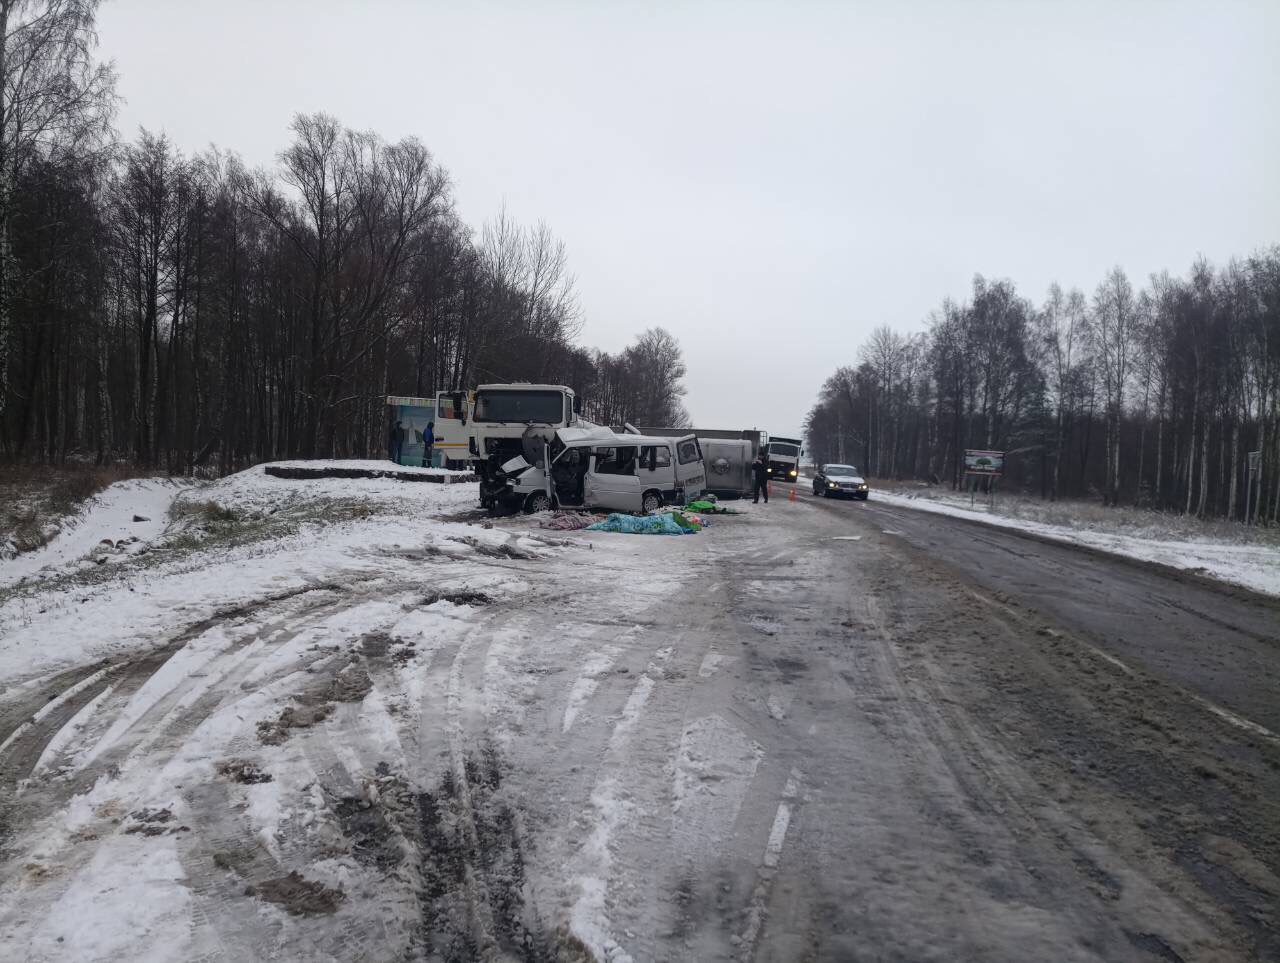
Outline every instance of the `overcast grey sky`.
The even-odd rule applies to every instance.
[[[1279,2],[941,3],[453,3],[195,2],[112,0],[100,9],[100,53],[120,70],[121,131],[163,130],[187,152],[213,144],[239,152],[250,165],[273,165],[294,112],[322,110],[391,139],[417,135],[451,172],[461,214],[476,228],[505,204],[519,221],[546,220],[567,243],[581,295],[587,344],[617,351],[644,327],[663,324],[681,340],[689,367],[687,404],[699,427],[758,427],[795,434],[822,380],[881,323],[914,332],[945,296],[964,297],[974,272],[1009,278],[1038,303],[1051,280],[1092,290],[1109,266],[1120,263],[1136,282],[1162,267],[1183,273],[1198,253],[1216,261],[1280,240],[1280,13]]]

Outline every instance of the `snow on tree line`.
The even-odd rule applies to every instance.
[[[95,0],[0,0],[0,455],[58,461],[79,453],[187,472],[202,465],[226,471],[262,460],[300,456],[368,456],[385,448],[387,394],[418,395],[493,381],[564,382],[579,391],[586,416],[612,423],[681,424],[684,367],[678,342],[662,328],[649,329],[618,355],[580,345],[581,313],[564,245],[545,224],[521,227],[503,211],[476,234],[455,212],[449,174],[414,137],[389,144],[375,133],[350,130],[325,114],[298,115],[275,170],[249,170],[235,154],[212,149],[187,158],[163,137],[142,130],[134,142],[120,142],[111,126],[117,101],[113,69],[93,61]]]
[[[1200,258],[1184,279],[1159,272],[1138,292],[1120,267],[1109,272],[1091,296],[1053,284],[1039,308],[1018,294],[1012,282],[976,276],[967,302],[946,301],[930,315],[926,332],[905,335],[881,326],[858,351],[858,364],[839,368],[822,387],[805,423],[814,460],[860,460],[873,476],[962,484],[964,448],[1007,450],[1003,485],[1048,496],[1093,496],[1109,504],[1128,503],[1208,517],[1245,520],[1247,452],[1262,451],[1260,481],[1249,497],[1251,519],[1275,523],[1280,514],[1280,246],[1216,267]]]

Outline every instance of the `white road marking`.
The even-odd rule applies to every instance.
[[[791,817],[791,801],[799,795],[799,785],[797,774],[793,771],[784,788],[783,801],[779,804],[767,843],[763,861],[765,866],[775,869],[780,858]]]
[[[856,541],[860,541],[863,536],[834,536],[831,540]]]
[[[1280,745],[1280,736],[1263,726],[1229,711],[1192,693],[1188,693],[1192,699],[1206,709],[1234,726]]]
[[[598,687],[600,679],[612,668],[614,660],[620,649],[615,646],[607,646],[602,651],[587,658],[578,677],[571,687],[564,711],[562,722],[562,732],[567,732],[572,727],[582,708],[587,703]]]
[[[612,935],[606,904],[612,859],[611,838],[616,828],[633,813],[634,806],[625,796],[616,776],[607,771],[597,779],[590,798],[590,815],[584,814],[583,820],[594,827],[581,847],[574,862],[578,894],[570,909],[570,929],[600,958],[615,963],[630,963],[631,957]],[[655,677],[662,678],[674,648],[669,646],[656,651],[645,672],[637,681],[612,731],[605,754],[611,770],[622,771],[630,737],[655,686]]]
[[[1169,682],[1169,686],[1206,710],[1235,727],[1280,745],[1280,736],[1260,724],[1232,712],[1194,693],[1179,685]],[[1117,668],[1130,677],[1136,676],[1134,670],[1118,658],[1084,641],[1049,629],[1051,635],[1056,638],[1064,638]],[[1001,609],[1014,619],[1025,625],[1027,621],[1003,604],[972,591],[974,597],[987,604]]]
[[[1078,640],[1074,640],[1081,646],[1085,648],[1098,657],[1118,668],[1126,674],[1131,676],[1134,674],[1132,669],[1121,660],[1102,650],[1090,644]]]
[[[764,923],[765,907],[769,897],[774,873],[779,862],[792,816],[792,802],[800,796],[801,777],[799,772],[793,769],[787,781],[770,830],[756,884],[748,911],[746,927],[741,936],[738,953],[740,959],[749,960],[754,956],[756,942]]]

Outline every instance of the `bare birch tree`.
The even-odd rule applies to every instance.
[[[1113,505],[1119,504],[1120,488],[1120,427],[1136,332],[1137,311],[1133,288],[1123,270],[1116,266],[1107,276],[1095,293],[1093,314],[1089,328],[1092,342],[1100,367],[1105,395],[1107,475],[1104,502]]]
[[[37,158],[84,149],[108,128],[114,105],[114,74],[111,66],[94,63],[96,0],[0,0],[0,417],[4,416],[8,394],[12,294],[15,280],[10,228],[13,194],[24,167]]]

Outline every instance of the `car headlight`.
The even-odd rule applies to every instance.
[[[793,470],[789,473],[791,477],[793,477],[797,476],[797,471]]]
[[[828,482],[828,487],[833,489],[839,487],[837,483],[833,482]]]
[[[864,483],[860,485],[859,486],[859,490],[865,491],[868,490],[868,485]]]

